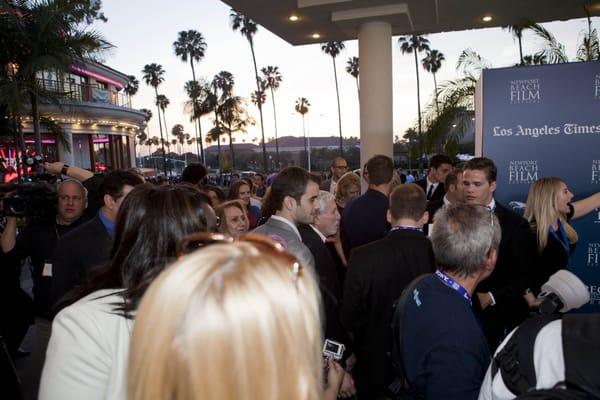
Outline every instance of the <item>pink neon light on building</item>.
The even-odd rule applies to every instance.
[[[74,65],[71,65],[69,69],[74,72],[76,72],[88,77],[92,77],[96,79],[113,85],[119,89],[123,89],[123,84],[97,73],[91,71],[82,67]]]

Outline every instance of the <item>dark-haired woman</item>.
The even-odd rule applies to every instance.
[[[228,200],[240,200],[246,209],[247,211],[247,217],[249,224],[249,230],[254,229],[261,217],[260,208],[256,207],[251,204],[251,187],[247,182],[243,180],[239,180],[230,186]]]
[[[190,233],[215,229],[216,219],[207,197],[194,188],[182,185],[161,187],[144,184],[134,188],[122,203],[117,219],[116,233],[109,264],[92,280],[90,285],[82,290],[82,298],[59,313],[54,320],[40,386],[39,399],[125,399],[128,352],[135,313],[141,298],[150,284],[168,264],[176,259],[178,243]]]

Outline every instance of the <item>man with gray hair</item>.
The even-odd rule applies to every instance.
[[[428,399],[467,400],[477,398],[490,358],[488,345],[479,322],[473,312],[471,298],[477,285],[492,273],[496,263],[501,234],[498,219],[489,208],[479,205],[458,204],[441,209],[436,215],[431,234],[432,245],[438,268],[435,274],[422,278],[408,295],[403,312],[401,331],[400,363],[404,368],[411,394],[416,398]]]

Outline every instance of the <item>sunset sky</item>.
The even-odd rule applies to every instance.
[[[184,124],[187,133],[194,134],[193,127],[183,109],[187,97],[183,88],[185,82],[191,79],[191,68],[174,55],[172,44],[181,30],[194,29],[202,33],[207,43],[206,57],[196,66],[196,74],[209,80],[218,72],[224,70],[231,72],[236,80],[235,94],[246,98],[249,111],[258,123],[245,135],[238,134],[236,142],[249,141],[260,135],[258,110],[250,101],[250,93],[255,89],[254,74],[249,44],[239,32],[233,32],[230,26],[228,6],[217,0],[183,0],[167,2],[154,0],[103,0],[103,11],[108,19],[108,23],[96,23],[95,28],[116,47],[103,57],[107,65],[129,75],[135,75],[140,81],[140,90],[133,100],[134,107],[151,109],[155,115],[150,124],[150,136],[159,136],[153,89],[143,83],[141,70],[145,64],[158,63],[166,70],[165,81],[159,88],[159,93],[164,94],[171,100],[166,113],[168,129],[178,123]],[[283,76],[281,87],[275,94],[279,136],[302,134],[302,119],[293,109],[297,97],[305,97],[312,103],[306,122],[311,136],[338,135],[337,107],[331,57],[323,53],[318,45],[292,46],[259,25],[259,30],[255,38],[255,50],[259,69],[267,65],[278,66]],[[518,62],[518,45],[509,32],[498,28],[485,29],[427,35],[432,48],[443,52],[446,60],[436,77],[438,82],[458,77],[455,68],[457,58],[463,49],[470,48],[482,55],[495,67],[511,66]],[[402,55],[395,36],[393,40],[394,135],[401,135],[415,123],[417,113],[414,59],[412,55]],[[344,70],[349,57],[358,56],[358,43],[354,40],[345,42],[346,48],[336,60],[341,100],[342,128],[344,136],[359,136],[359,110],[355,79]],[[566,48],[570,58],[574,59],[581,32],[588,27],[585,18],[564,22],[556,22],[544,24]],[[433,91],[433,77],[419,66],[421,79],[421,101],[425,105]],[[274,136],[272,103],[269,95],[263,110],[265,127],[265,135],[268,139]],[[540,42],[527,31],[524,35],[524,55],[540,50]],[[202,118],[203,133],[212,127],[212,118]],[[593,24],[598,27],[600,18],[592,18]]]

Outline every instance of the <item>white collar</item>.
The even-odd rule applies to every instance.
[[[314,226],[315,225],[310,224],[309,226],[317,233],[323,242],[324,243],[326,242],[327,238],[323,235],[319,229]]]
[[[491,210],[495,210],[496,206],[496,203],[494,198],[493,197],[491,201],[488,205],[488,206]]]
[[[444,207],[447,207],[451,205],[452,203],[448,200],[446,195],[444,195],[443,199],[443,203]]]
[[[287,219],[283,217],[275,215],[272,215],[271,218],[285,223],[291,227],[294,231],[300,240],[301,240],[301,236],[297,227],[297,226]]]
[[[436,186],[440,183],[439,182],[435,182],[435,183],[430,181],[428,175],[426,178],[427,186],[428,189],[430,187],[428,186],[438,187]]]

